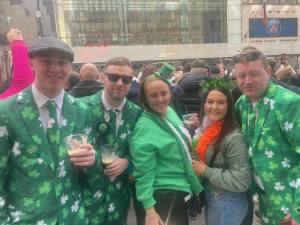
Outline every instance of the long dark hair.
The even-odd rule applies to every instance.
[[[239,127],[239,126],[235,118],[234,119],[233,100],[232,95],[230,91],[224,88],[214,88],[205,92],[201,103],[200,116],[200,123],[203,124],[203,120],[205,115],[204,108],[206,101],[208,96],[211,91],[218,91],[222,93],[226,96],[227,102],[227,111],[225,116],[223,119],[223,124],[219,136],[213,145],[213,149],[215,150],[219,150],[222,143],[222,142],[226,136],[228,134],[235,129]]]

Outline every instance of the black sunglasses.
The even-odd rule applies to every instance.
[[[105,73],[107,76],[109,81],[115,83],[120,79],[122,80],[123,84],[130,84],[132,82],[133,76],[125,75],[120,75],[112,73]]]
[[[245,62],[254,61],[260,59],[265,59],[265,58],[264,54],[258,51],[249,51],[249,52],[238,54],[234,56],[233,57],[233,61],[236,65],[236,63]]]

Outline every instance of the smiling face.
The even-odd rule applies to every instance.
[[[124,66],[116,65],[110,65],[105,69],[104,73],[103,78],[104,89],[105,91],[105,96],[107,100],[111,105],[115,105],[116,106],[120,104],[124,99],[128,93],[130,89],[131,85],[131,81],[130,83],[124,83],[121,78],[122,77],[132,77],[132,70],[129,66],[125,65]],[[115,80],[111,80],[109,76],[111,76],[112,75],[116,75],[120,79]]]
[[[59,52],[49,52],[46,54],[35,56],[30,59],[30,63],[35,75],[35,80],[34,82],[38,90],[45,95],[50,98],[55,97],[60,94],[64,87],[72,70],[72,64],[64,55]]]
[[[204,112],[207,117],[210,121],[215,122],[221,120],[226,116],[228,105],[227,97],[221,92],[217,90],[213,90],[209,92],[205,101],[204,108]]]
[[[264,66],[264,65],[261,60],[256,60],[254,61],[245,62],[241,63],[237,63],[235,66],[235,72],[236,76],[237,84],[242,93],[248,97],[251,102],[256,102],[263,94],[267,88],[270,75],[270,68]]]
[[[161,79],[157,78],[152,80],[146,81],[144,88],[145,90],[146,103],[147,103],[151,110],[159,114],[159,115],[163,115],[166,113],[171,97],[170,89],[168,85],[163,81]]]

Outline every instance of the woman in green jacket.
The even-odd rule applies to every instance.
[[[204,93],[200,114],[200,121],[202,134],[199,137],[196,148],[199,157],[199,161],[193,160],[193,167],[195,172],[204,178],[205,200],[206,198],[205,213],[206,225],[240,225],[246,215],[248,208],[246,193],[245,192],[249,187],[251,183],[251,177],[246,148],[241,132],[233,116],[233,107],[231,94],[229,90],[221,87],[213,87]]]
[[[182,122],[174,111],[168,106],[171,98],[170,84],[164,79],[157,75],[151,75],[145,79],[141,85],[140,96],[142,105],[145,110],[142,114],[135,126],[130,143],[130,151],[135,169],[133,173],[136,183],[136,191],[137,199],[142,202],[146,212],[145,225],[158,225],[162,224],[183,225],[188,225],[188,215],[185,202],[188,200],[191,194],[199,193],[203,189],[197,177],[192,168],[191,159],[189,152],[191,144],[188,133],[184,128]]]

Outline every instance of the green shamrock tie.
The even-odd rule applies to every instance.
[[[111,127],[111,134],[115,137],[117,133],[116,125],[116,121],[118,110],[114,109],[112,109],[108,111],[109,113],[110,119],[109,123]]]
[[[51,152],[52,150],[52,155],[55,161],[55,164],[59,163],[58,162],[58,155],[60,140],[60,130],[57,119],[56,103],[53,101],[48,101],[46,104],[49,114],[49,119],[47,124],[47,128],[46,130],[48,142],[50,146]]]

